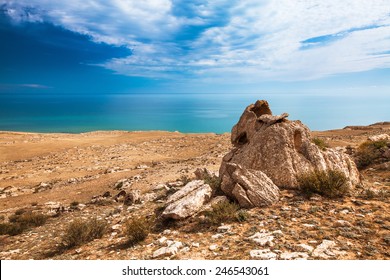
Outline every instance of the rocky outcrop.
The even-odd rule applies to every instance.
[[[196,214],[202,207],[205,204],[209,201],[211,197],[212,191],[211,187],[202,180],[196,180],[190,182],[180,190],[176,192],[168,198],[167,202],[167,206],[163,212],[161,216],[162,218],[183,219],[192,215]]]
[[[226,165],[225,172],[222,179],[221,188],[224,193],[238,201],[241,207],[248,208],[270,205],[277,201],[279,198],[279,189],[263,172],[250,169],[243,169],[240,165],[232,163],[227,163]]]
[[[232,129],[231,141],[235,148],[225,156],[221,165],[219,173],[222,179],[230,178],[232,173],[229,169],[232,163],[238,165],[244,170],[249,170],[248,172],[253,173],[253,170],[260,171],[266,175],[276,186],[286,188],[298,188],[297,176],[310,171],[319,170],[340,170],[348,179],[348,186],[352,187],[360,182],[359,173],[354,163],[348,155],[331,149],[322,150],[311,141],[310,130],[303,124],[299,121],[290,121],[285,118],[289,115],[285,113],[279,116],[273,116],[267,101],[262,100],[250,105],[246,108],[239,121]],[[235,185],[231,182],[221,184],[230,186],[225,188],[230,196]],[[236,189],[236,193],[242,190]]]
[[[368,140],[373,141],[377,141],[390,140],[390,136],[387,134],[380,134],[378,135],[369,136],[368,139]]]

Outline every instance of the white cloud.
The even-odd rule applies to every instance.
[[[7,4],[9,15],[15,20],[39,21],[46,20],[70,30],[89,35],[94,41],[127,46],[135,52],[129,57],[107,61],[101,65],[124,75],[167,78],[181,76],[207,80],[213,79],[217,81],[248,82],[271,80],[302,80],[315,79],[334,74],[364,71],[380,68],[390,68],[390,0],[272,0],[212,1],[200,0],[189,3],[182,0],[87,0],[81,1],[21,0],[17,1],[0,0],[0,4]],[[204,27],[200,35],[177,40],[177,36],[189,27]],[[180,6],[189,9],[187,13],[175,14],[175,8]],[[305,45],[301,42],[317,37],[317,43]],[[22,12],[23,7],[34,8],[27,12]],[[321,42],[321,36],[325,39],[333,39],[326,42]]]

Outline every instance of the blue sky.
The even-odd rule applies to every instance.
[[[0,0],[0,93],[157,93],[161,92],[176,93],[254,93],[258,92],[275,93],[369,93],[390,94],[390,0],[329,0],[325,1],[315,0],[241,0],[188,1],[180,0],[73,0],[61,1],[41,0]]]

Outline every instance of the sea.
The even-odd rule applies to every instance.
[[[289,113],[289,120],[300,120],[312,130],[326,130],[342,128],[351,125],[365,125],[385,121],[390,121],[390,95],[345,94],[214,94],[79,94],[2,94],[0,96],[0,131],[40,132],[53,132],[76,133],[104,130],[147,131],[152,130],[175,131],[186,133],[222,133],[229,132],[247,106],[259,99],[267,100],[274,114]]]

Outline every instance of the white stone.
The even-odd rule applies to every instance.
[[[164,236],[158,239],[158,243],[161,245],[165,244],[167,242],[167,238]]]
[[[336,227],[352,227],[352,224],[350,222],[343,220],[337,220],[334,225]]]
[[[223,234],[217,233],[219,234],[212,235],[211,238],[214,239],[219,239],[223,237]]]
[[[218,249],[218,245],[214,244],[213,244],[209,246],[209,250],[212,251],[214,251]]]
[[[311,246],[306,244],[300,244],[296,246],[306,252],[311,252],[315,249]]]
[[[317,257],[326,259],[335,255],[335,254],[330,250],[336,246],[336,243],[333,241],[327,240],[323,240],[321,244],[316,247],[312,254],[313,257]]]
[[[223,233],[228,232],[231,230],[231,226],[229,225],[223,225],[217,228],[217,232]]]
[[[269,246],[273,246],[273,242],[274,237],[271,233],[265,232],[258,232],[248,238],[256,243],[262,246],[268,245]]]
[[[276,230],[271,233],[275,235],[281,235],[279,236],[283,235],[283,232],[281,230]]]
[[[268,260],[275,260],[277,256],[277,254],[273,252],[268,249],[263,249],[265,250],[251,250],[250,253],[251,258],[255,259]]]
[[[285,252],[280,255],[280,259],[286,260],[297,259],[307,259],[309,257],[307,253],[297,252]]]
[[[316,226],[313,224],[302,224],[304,227],[313,228]]]

